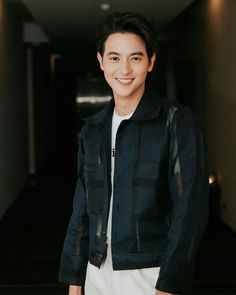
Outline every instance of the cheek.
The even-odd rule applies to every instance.
[[[106,72],[104,72],[104,76],[107,83],[112,87],[113,82],[112,75],[110,73]]]
[[[147,69],[143,70],[139,70],[138,72],[136,72],[139,77],[141,78],[145,78],[147,74]]]
[[[145,63],[146,64],[141,65],[143,66],[138,66],[134,68],[134,71],[138,76],[143,77],[141,76],[145,77],[147,74],[149,67],[149,65]]]
[[[104,68],[104,73],[105,77],[109,78],[110,77],[114,75],[115,73],[115,69],[112,67],[108,67],[110,68]]]
[[[104,75],[106,79],[110,79],[112,75],[111,74],[110,72],[106,71],[104,71]]]

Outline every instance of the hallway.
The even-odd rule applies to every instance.
[[[100,108],[102,104],[78,104],[78,96],[92,101],[97,94],[99,98],[107,98],[107,92],[99,85],[103,78],[96,59],[95,29],[98,23],[107,13],[94,5],[94,1],[60,0],[41,1],[21,0],[0,0],[0,183],[0,295],[7,295],[67,295],[67,287],[57,283],[57,276],[62,245],[72,208],[72,203],[76,179],[76,165],[77,145],[82,118]],[[236,295],[236,209],[235,194],[236,138],[234,134],[236,127],[236,1],[206,0],[157,1],[149,0],[122,2],[114,0],[114,8],[131,9],[134,2],[138,12],[145,12],[155,23],[159,33],[158,44],[157,66],[153,73],[153,82],[158,91],[172,100],[191,106],[197,115],[208,145],[209,157],[209,169],[216,177],[221,189],[220,198],[216,199],[217,213],[221,218],[211,218],[199,251],[192,295]],[[91,18],[95,22],[87,22]]]

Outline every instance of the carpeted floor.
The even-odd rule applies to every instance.
[[[66,229],[71,210],[75,181],[67,177],[60,176],[56,177],[49,175],[34,180],[22,193],[0,222],[0,294],[20,295],[27,294],[33,295],[40,294],[48,295],[59,294],[67,294],[65,286],[57,283],[57,276],[59,260]],[[205,236],[200,247],[196,267],[196,272],[193,287],[192,295],[203,295],[207,294],[218,295],[225,294],[236,295],[236,235],[225,225],[218,220],[208,226]]]

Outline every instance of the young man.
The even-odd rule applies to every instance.
[[[151,25],[139,14],[129,13],[116,13],[107,17],[101,28],[97,56],[102,71],[113,92],[113,98],[103,110],[88,118],[82,132],[78,160],[78,180],[74,200],[74,208],[65,240],[61,261],[59,280],[70,285],[69,294],[81,295],[85,283],[85,295],[133,295],[190,294],[194,257],[207,220],[208,210],[208,180],[205,155],[205,149],[200,129],[191,110],[184,106],[161,98],[146,82],[147,74],[152,71],[155,60],[155,33]]]

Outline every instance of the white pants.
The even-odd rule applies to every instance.
[[[85,295],[155,295],[156,290],[155,287],[158,277],[160,268],[156,267],[143,269],[127,270],[114,271],[112,267],[111,250],[109,246],[108,248],[107,257],[105,262],[100,269],[96,267],[89,263],[87,269],[85,287]]]

